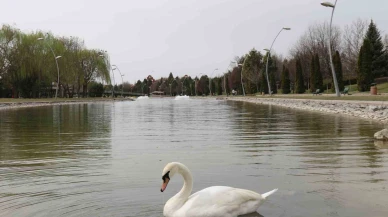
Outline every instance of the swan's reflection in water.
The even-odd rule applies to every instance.
[[[388,141],[383,141],[375,140],[374,143],[377,148],[382,149],[388,149]]]
[[[265,217],[263,216],[257,212],[249,214],[238,216],[241,217]]]

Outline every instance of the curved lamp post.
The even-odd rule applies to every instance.
[[[242,88],[243,94],[244,97],[245,95],[245,91],[243,83],[243,73],[242,75],[243,68],[243,64],[239,64],[238,62],[232,61],[232,63],[236,63],[236,65],[237,67],[242,66],[242,68],[240,74]],[[247,58],[245,56],[244,60],[244,64]],[[248,52],[247,56],[251,55],[249,53]]]
[[[268,49],[264,49],[266,52],[267,50],[267,55],[266,72],[266,76],[268,88],[269,94],[272,95],[272,91],[271,90],[269,78],[268,71],[269,56],[271,52],[273,46],[276,40],[280,34],[283,30],[291,30],[291,28],[283,27],[279,32],[273,41],[269,50]]]
[[[211,85],[211,77],[214,73],[214,72],[218,70],[218,68],[217,68],[215,69],[214,69],[210,77],[209,78],[209,84],[210,96],[212,96]]]
[[[117,69],[118,70],[122,80],[122,86],[121,97],[123,97],[123,89],[124,85],[123,80],[124,73],[123,75],[117,65],[111,65],[116,68],[111,69],[113,70],[113,71]]]
[[[337,98],[338,97],[340,97],[340,93],[337,79],[333,63],[331,51],[331,42],[332,26],[332,22],[334,13],[336,6],[337,0],[335,0],[335,3],[333,4],[329,2],[322,2],[321,5],[323,6],[332,8],[332,13],[330,22],[329,33],[328,47],[330,59],[330,63],[332,72],[333,80],[335,88]]]
[[[58,61],[57,60],[63,56],[56,56],[52,48],[49,44],[47,44],[51,51],[54,57],[56,63],[57,71],[57,86],[56,90],[55,99],[57,98],[59,87],[59,86],[60,79],[59,74],[60,76],[59,71]],[[36,40],[40,41],[45,39],[44,38],[39,38]]]
[[[240,75],[241,79],[241,83],[243,92],[243,96],[245,96],[245,89],[243,83],[243,74],[242,76],[243,68],[243,64],[237,64],[237,66],[241,66],[242,68],[240,73],[242,73]],[[245,57],[244,61],[244,63],[246,59]]]

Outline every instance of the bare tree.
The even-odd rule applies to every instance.
[[[300,59],[303,70],[305,81],[308,85],[311,75],[311,58],[315,53],[318,54],[321,63],[321,67],[322,73],[324,78],[332,78],[330,66],[330,58],[327,47],[329,38],[329,24],[326,22],[322,23],[317,23],[310,25],[306,31],[299,39],[290,52],[292,59]],[[337,50],[341,51],[341,29],[337,26],[333,26],[332,31],[331,44],[333,52]],[[292,74],[292,68],[294,67],[289,67],[291,76]]]
[[[368,21],[358,18],[357,20],[353,21],[353,23],[345,26],[344,30],[343,39],[343,50],[342,54],[344,74],[344,78],[350,79],[357,77],[357,61],[359,54],[360,49],[362,45],[368,26]]]

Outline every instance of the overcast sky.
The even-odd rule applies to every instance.
[[[67,36],[77,36],[84,39],[88,48],[95,48],[107,50],[110,55],[112,64],[116,64],[124,75],[124,80],[132,83],[136,80],[143,79],[150,74],[157,78],[168,75],[172,71],[175,77],[187,74],[193,77],[201,73],[210,75],[215,68],[219,68],[218,74],[225,72],[234,57],[243,55],[253,48],[260,50],[270,46],[274,38],[282,27],[291,27],[292,31],[286,31],[281,34],[274,46],[276,52],[287,56],[289,50],[310,24],[329,20],[331,13],[331,9],[320,6],[320,0],[109,0],[1,0],[0,23],[13,25],[25,32],[29,32],[39,30],[50,31],[56,35]],[[367,19],[373,18],[380,29],[384,34],[388,32],[388,0],[338,0],[333,22],[342,27],[359,17]],[[115,76],[116,83],[121,83],[118,72]]]

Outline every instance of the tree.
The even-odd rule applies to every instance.
[[[197,90],[198,95],[208,95],[209,93],[209,79],[207,75],[204,75],[200,77],[199,81],[197,81]]]
[[[266,74],[263,68],[261,75],[260,84],[260,92],[265,93],[263,94],[268,94],[269,90],[268,89],[268,85],[266,77]]]
[[[315,57],[315,70],[316,70],[314,74],[315,76],[314,81],[315,79],[315,81],[314,85],[316,89],[321,89],[319,90],[323,91],[323,77],[321,72],[320,61],[318,54],[316,54]]]
[[[89,59],[84,59],[83,52],[87,53],[98,52],[95,50],[88,50],[84,45],[83,40],[76,37],[57,37],[49,33],[39,31],[32,33],[24,33],[17,29],[8,25],[3,25],[0,30],[0,74],[2,82],[6,92],[12,92],[12,97],[49,97],[53,95],[53,89],[58,81],[58,74],[55,56],[62,56],[58,59],[59,71],[59,87],[64,90],[66,96],[71,97],[75,92],[79,93],[80,87],[83,86],[83,93],[87,94],[87,87],[88,83],[98,78],[104,81],[110,82],[109,73],[109,69],[100,57],[96,58],[92,61]]]
[[[291,90],[290,89],[290,83],[289,72],[285,65],[283,63],[283,67],[281,82],[282,93],[285,94],[289,94]]]
[[[342,64],[340,55],[338,51],[337,50],[333,57],[333,63],[337,79],[338,83],[339,90],[343,90],[344,88],[343,75],[342,68]]]
[[[262,57],[261,53],[254,49],[253,49],[245,56],[242,69],[243,79],[249,81],[245,83],[246,88],[246,92],[251,93],[258,92],[259,90],[258,85],[259,87],[259,72],[261,68],[261,63]],[[256,87],[254,88],[250,88],[250,87],[252,83]],[[251,90],[254,89],[253,91]]]
[[[346,25],[344,29],[343,40],[343,50],[342,54],[343,58],[342,59],[344,74],[344,78],[351,79],[357,77],[357,65],[359,53],[368,27],[368,20],[358,19],[353,21],[351,25]]]
[[[240,94],[244,93],[242,92],[241,79],[241,67],[233,67],[232,71],[231,72],[229,77],[228,78],[231,89],[236,90]]]
[[[365,38],[362,46],[360,52],[358,62],[358,71],[357,69],[358,75],[358,90],[362,92],[363,91],[368,91],[370,88],[371,84],[374,80],[372,72],[372,58],[373,60],[372,53],[372,47],[370,42],[368,38]]]
[[[366,34],[366,38],[369,40],[371,48],[372,62],[371,70],[374,78],[380,77],[388,75],[386,67],[387,65],[387,61],[385,57],[384,48],[384,47],[380,33],[373,21],[371,21],[368,30]]]
[[[88,85],[88,92],[90,97],[100,97],[102,96],[104,91],[103,84],[101,83],[94,82],[90,82]]]
[[[330,63],[330,55],[328,54],[327,43],[329,39],[329,30],[330,26],[328,22],[322,23],[317,23],[310,25],[304,34],[300,38],[293,47],[290,52],[292,58],[289,60],[295,59],[295,61],[299,59],[301,63],[303,70],[304,76],[306,80],[310,77],[311,61],[311,55],[318,54],[321,64],[321,71],[323,78],[327,79],[332,78]],[[332,50],[341,50],[341,31],[340,27],[333,25],[332,28],[331,42]],[[296,67],[291,67],[289,69],[291,73]]]
[[[222,79],[223,78],[218,77],[216,81],[217,83],[216,88],[217,86],[216,90],[217,89],[216,91],[217,95],[222,95],[223,84]]]
[[[295,85],[296,83],[295,92],[300,94],[305,92],[304,80],[303,76],[303,72],[301,62],[299,59],[296,62],[296,78]]]
[[[225,82],[224,80],[225,84],[226,94],[227,96],[230,95],[230,90],[229,81],[229,77],[230,73],[228,73],[225,75],[224,76]]]
[[[82,71],[82,72],[81,76],[79,76],[81,80],[83,89],[83,97],[86,97],[88,83],[98,77],[101,77],[105,79],[103,80],[109,80],[109,66],[108,66],[106,61],[104,60],[107,58],[101,58],[100,55],[101,55],[99,51],[95,50],[89,50],[85,49],[80,52],[80,59],[79,61],[81,65]],[[73,88],[74,90],[74,86],[73,84]],[[78,77],[77,74],[76,77]]]
[[[310,77],[311,75],[309,83],[310,85],[309,87],[310,91],[315,91],[317,89],[315,85],[316,83],[316,72],[317,74],[316,66],[315,55],[313,55],[311,61],[310,68],[311,66],[310,73],[311,71]]]

